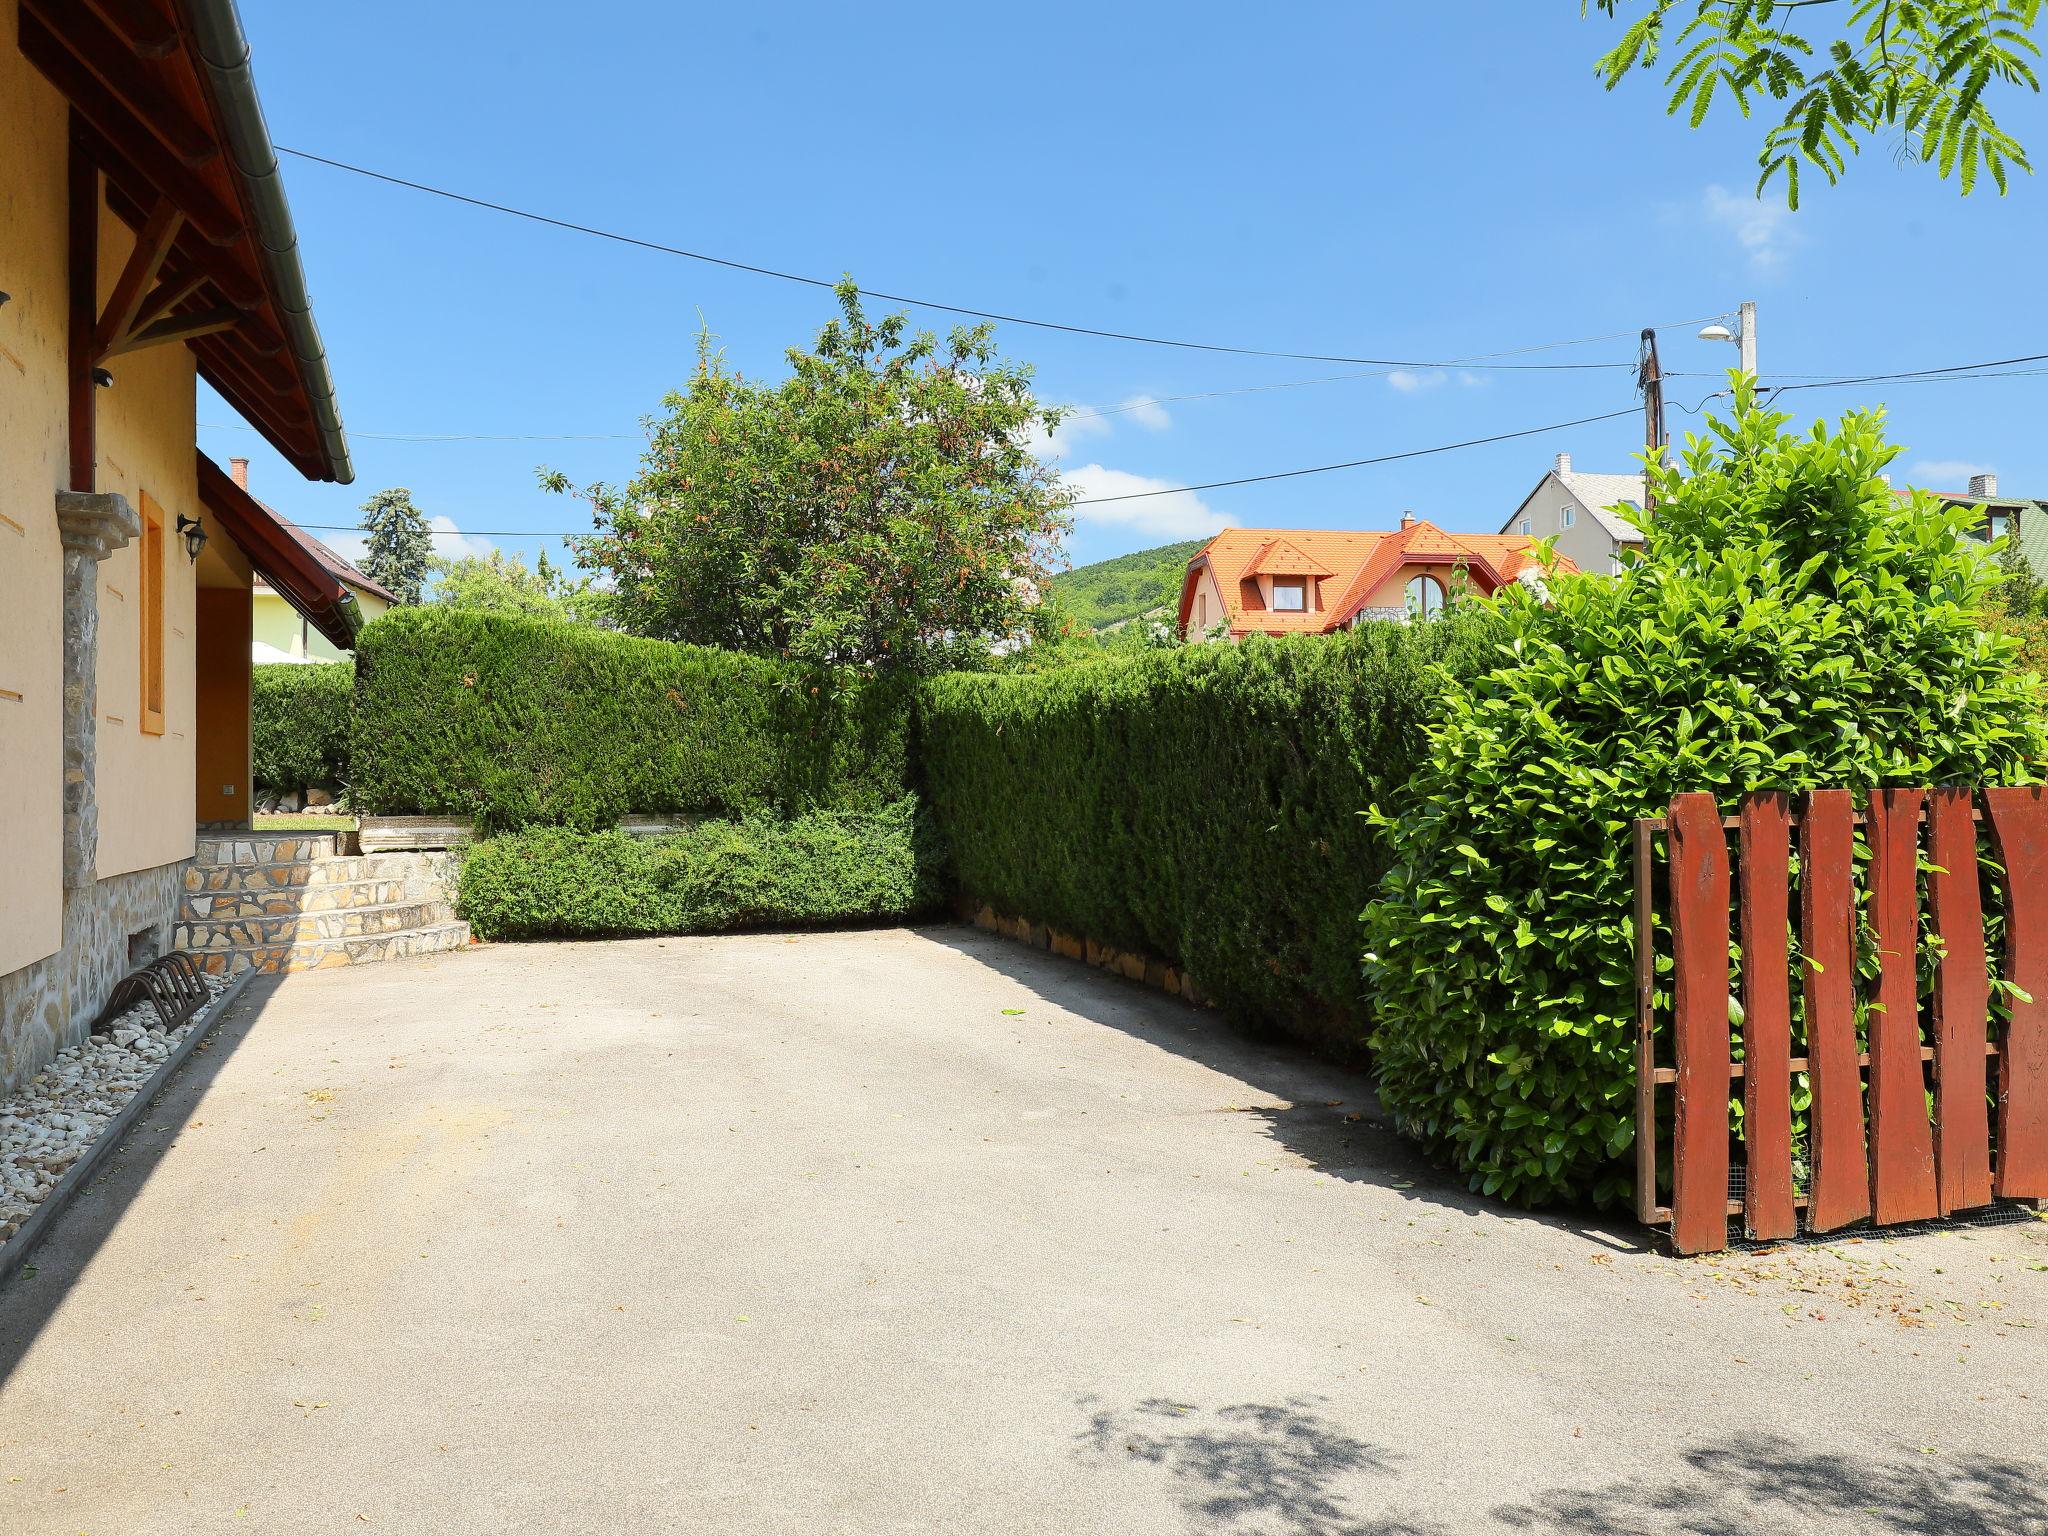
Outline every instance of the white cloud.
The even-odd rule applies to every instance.
[[[1064,481],[1085,501],[1113,497],[1139,497],[1131,500],[1108,500],[1075,507],[1075,517],[1098,525],[1124,527],[1171,540],[1213,534],[1228,524],[1228,519],[1205,503],[1195,492],[1171,490],[1172,482],[1092,464],[1062,471]],[[1139,494],[1165,491],[1169,494]]]
[[[1118,412],[1148,430],[1155,431],[1165,430],[1171,426],[1171,416],[1162,403],[1155,399],[1144,396],[1134,396],[1125,400],[1118,408]]]
[[[1732,193],[1719,184],[1711,184],[1703,192],[1701,208],[1707,222],[1733,238],[1746,254],[1751,270],[1760,274],[1774,273],[1783,267],[1793,249],[1803,242],[1803,232],[1795,225],[1792,213],[1783,203]]]
[[[1993,472],[1993,466],[1962,460],[1923,460],[1912,465],[1908,473],[1911,483],[1937,489],[1960,489],[1965,487],[1973,476]]]
[[[491,540],[475,536],[463,535],[453,519],[444,515],[437,515],[429,518],[429,525],[435,532],[434,546],[437,554],[450,559],[465,556],[480,557],[486,556],[496,547]]]

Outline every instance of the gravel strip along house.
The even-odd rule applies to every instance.
[[[204,380],[308,479],[347,482],[353,473],[291,223],[233,0],[110,7],[28,0],[0,7],[0,392],[0,763],[0,1094],[16,1089],[81,1039],[118,978],[166,949],[202,828],[248,828],[252,589],[264,581],[335,646],[349,646],[361,621],[351,593],[301,539],[195,448],[195,384]]]

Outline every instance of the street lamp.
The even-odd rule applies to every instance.
[[[1736,326],[1732,329],[1725,324],[1717,322],[1707,325],[1698,332],[1698,339],[1732,343],[1738,346],[1741,370],[1754,378],[1757,372],[1756,353],[1756,304],[1752,301],[1745,301],[1740,305]]]

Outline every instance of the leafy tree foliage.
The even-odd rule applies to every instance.
[[[1056,426],[1060,414],[1033,401],[1029,369],[997,359],[990,326],[956,329],[943,344],[928,333],[908,334],[903,314],[870,322],[850,279],[837,288],[841,315],[823,327],[811,351],[789,351],[790,377],[775,385],[755,383],[728,369],[704,339],[688,392],[668,396],[636,478],[623,487],[590,486],[599,532],[577,543],[578,560],[611,579],[621,625],[635,633],[805,661],[933,670],[1036,631],[1042,623],[1037,587],[1049,574],[1072,494],[1030,451],[1031,430]],[[564,476],[543,474],[545,487],[566,490]]]
[[[608,594],[594,588],[589,580],[571,578],[550,563],[544,550],[535,568],[529,570],[522,557],[493,549],[486,556],[433,557],[429,566],[434,576],[433,600],[437,605],[487,612],[515,613],[531,617],[602,623],[608,618]]]
[[[1802,164],[1815,168],[1833,185],[1866,139],[1895,133],[1900,156],[1932,165],[1941,178],[1956,177],[1966,196],[1986,171],[2003,194],[2011,167],[2031,171],[2023,147],[1999,124],[1992,107],[2018,88],[2038,92],[2036,30],[2042,0],[1651,0],[1597,67],[1611,90],[1635,67],[1652,68],[1676,52],[1666,75],[1670,113],[1686,112],[1696,129],[1721,97],[1733,102],[1745,118],[1760,101],[1783,113],[1760,148],[1758,192],[1781,174],[1789,205],[1798,207]],[[1635,0],[1591,0],[1610,17],[1634,9]]]
[[[1687,446],[1684,468],[1654,468],[1655,503],[1642,556],[1615,577],[1554,579],[1550,607],[1513,588],[1494,601],[1508,630],[1499,665],[1445,691],[1426,758],[1390,814],[1375,817],[1391,843],[1390,869],[1366,915],[1366,970],[1382,1099],[1399,1124],[1470,1175],[1475,1188],[1531,1203],[1571,1196],[1621,1197],[1631,1179],[1620,1159],[1633,1142],[1631,824],[1685,791],[1714,792],[1730,813],[1744,790],[2035,782],[2048,756],[2040,680],[2015,667],[2016,641],[1980,631],[1977,614],[2000,575],[1964,531],[1973,516],[1922,492],[1903,504],[1879,475],[1891,458],[1877,415],[1856,414],[1804,437],[1781,435],[1789,416],[1756,410],[1752,381],[1737,378],[1735,416]]]
[[[361,527],[369,538],[361,569],[406,604],[419,604],[434,558],[431,534],[426,518],[413,503],[409,489],[393,488],[378,492],[363,504]]]
[[[1205,541],[1196,539],[1139,551],[1078,567],[1052,576],[1049,586],[1064,612],[1086,627],[1099,630],[1163,608],[1171,613],[1177,605],[1189,560]]]

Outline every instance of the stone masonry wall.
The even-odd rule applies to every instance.
[[[63,947],[53,955],[0,978],[0,1095],[16,1091],[56,1054],[86,1038],[93,1017],[117,981],[145,961],[166,951],[189,860],[93,881],[64,891]]]

